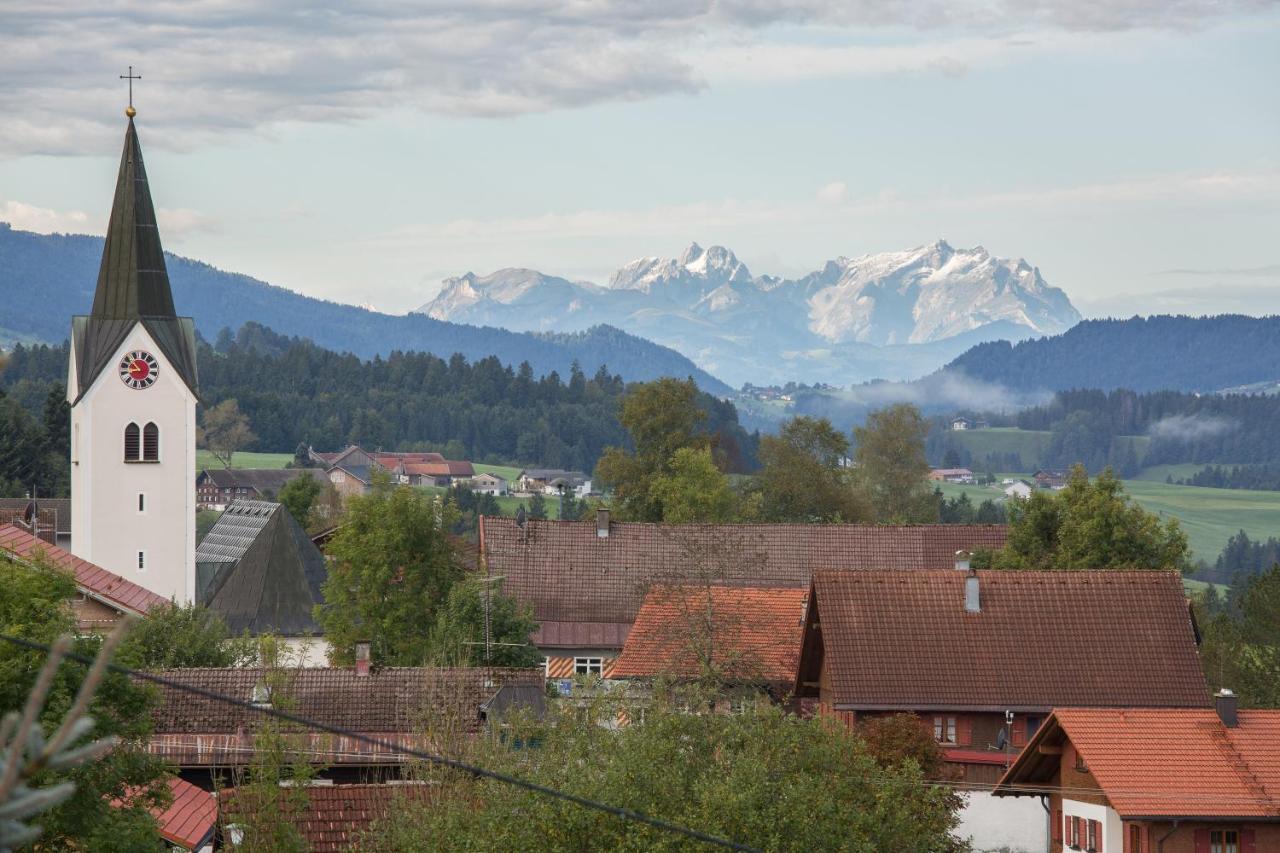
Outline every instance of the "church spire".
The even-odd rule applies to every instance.
[[[113,204],[91,314],[100,318],[172,318],[176,315],[141,150],[133,118],[129,116]]]

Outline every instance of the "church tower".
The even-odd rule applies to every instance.
[[[197,381],[194,327],[191,318],[176,315],[134,119],[135,112],[130,105],[121,162],[91,314],[73,317],[67,389],[71,410],[72,553],[180,603],[193,600],[195,580],[195,457]]]

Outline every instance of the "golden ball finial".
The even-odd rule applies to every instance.
[[[125,112],[126,116],[132,119],[136,116],[136,109],[131,105],[127,107]]]

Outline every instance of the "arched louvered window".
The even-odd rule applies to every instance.
[[[153,422],[148,422],[143,430],[142,453],[143,461],[158,461],[159,457],[159,431],[157,425]]]
[[[139,427],[136,423],[131,423],[125,428],[124,439],[124,461],[128,462],[133,461],[139,461],[141,457],[141,435]]]

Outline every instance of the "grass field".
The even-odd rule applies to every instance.
[[[233,467],[238,468],[273,469],[284,469],[293,458],[293,453],[274,453],[236,452],[232,458]],[[207,468],[221,468],[222,464],[207,450],[198,450],[196,463],[197,471]]]
[[[1144,508],[1165,517],[1176,517],[1188,535],[1194,558],[1213,563],[1230,537],[1243,528],[1250,537],[1266,538],[1280,535],[1280,492],[1218,489],[1172,485],[1146,480],[1128,480],[1123,483],[1128,493]],[[950,498],[966,492],[975,504],[987,498],[1000,499],[1003,495],[1002,488],[995,486],[968,486],[940,483],[944,495]]]
[[[1202,470],[1205,466],[1195,463],[1185,463],[1181,464],[1171,464],[1148,466],[1132,479],[1143,481],[1165,483],[1167,477],[1172,476],[1174,480],[1188,478]]]
[[[948,434],[961,447],[978,457],[1001,453],[1017,453],[1025,466],[1033,469],[1039,467],[1050,442],[1052,433],[1047,431],[1037,431],[1003,427],[976,430],[954,431]],[[1119,440],[1132,442],[1136,456],[1140,461],[1147,452],[1150,440],[1148,436],[1120,436]]]
[[[473,467],[477,473],[490,473],[503,478],[511,484],[519,475],[524,468],[508,466],[479,463],[474,463]]]

